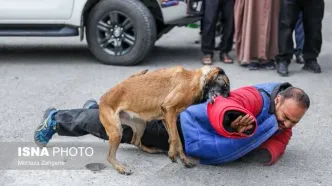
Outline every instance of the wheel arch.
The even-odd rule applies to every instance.
[[[160,2],[159,4],[158,0],[139,0],[137,1],[141,1],[145,4],[152,14],[156,21],[164,23],[163,22],[163,15],[161,9]],[[81,27],[85,27],[87,24],[88,17],[91,10],[97,3],[101,1],[102,0],[88,0],[84,7],[82,14],[82,18]],[[113,0],[109,0],[111,1]]]

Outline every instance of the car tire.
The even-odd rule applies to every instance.
[[[88,18],[86,31],[88,46],[95,57],[104,64],[124,66],[135,65],[139,63],[147,57],[154,45],[157,33],[155,19],[149,10],[141,1],[135,0],[102,0],[92,8]],[[118,38],[119,32],[119,26],[123,31]],[[127,19],[129,19],[131,27],[128,29],[129,24]],[[118,20],[119,24],[115,24],[114,20]],[[107,16],[109,16],[110,21],[107,21]],[[129,46],[129,48],[125,50],[125,46]],[[121,24],[119,20],[123,21]],[[121,43],[121,48],[119,43]]]

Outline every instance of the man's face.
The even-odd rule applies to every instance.
[[[278,129],[281,130],[285,128],[291,128],[295,126],[301,119],[307,110],[293,99],[284,99],[279,95],[278,95],[275,100],[275,106],[276,116],[278,123]]]

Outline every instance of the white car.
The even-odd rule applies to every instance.
[[[103,63],[113,65],[134,65],[144,60],[154,46],[156,40],[176,26],[183,26],[196,21],[200,19],[200,16],[188,16],[187,9],[194,12],[201,0],[193,0],[189,3],[185,0],[170,0],[162,2],[159,0],[0,0],[0,36],[26,36],[56,37],[79,36],[82,42],[85,33],[87,39],[88,45],[94,56]]]

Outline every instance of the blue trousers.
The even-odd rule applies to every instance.
[[[303,27],[302,12],[299,13],[301,14],[299,14],[297,22],[295,26],[295,36],[296,46],[294,50],[294,55],[300,55],[298,54],[302,53],[304,44],[304,32]]]

